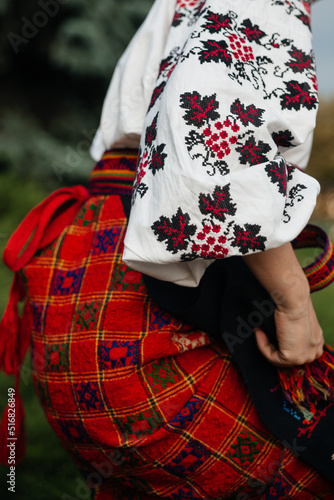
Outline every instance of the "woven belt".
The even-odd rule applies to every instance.
[[[114,194],[119,195],[131,195],[138,155],[138,150],[114,150],[106,151],[101,159],[96,165],[91,173],[89,180],[89,192],[93,195],[110,195]]]

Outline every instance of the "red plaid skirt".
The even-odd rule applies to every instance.
[[[298,458],[268,431],[258,416],[241,376],[225,346],[211,340],[208,335],[176,320],[159,307],[147,294],[141,274],[130,269],[121,261],[126,222],[122,201],[130,194],[136,160],[134,153],[120,155],[109,151],[93,170],[90,181],[91,197],[59,238],[33,258],[21,273],[25,284],[33,316],[32,351],[33,379],[41,404],[52,427],[83,473],[97,500],[194,499],[263,499],[294,498],[303,499],[334,499],[334,486]]]

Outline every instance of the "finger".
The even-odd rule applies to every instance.
[[[322,344],[317,350],[316,359],[317,359],[321,357],[324,351],[323,346]]]
[[[284,364],[280,358],[280,353],[270,341],[268,337],[265,332],[259,329],[254,329],[257,345],[259,349],[262,354],[268,361],[276,366],[288,366]]]

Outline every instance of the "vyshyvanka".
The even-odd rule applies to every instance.
[[[280,371],[268,364],[256,350],[252,328],[256,323],[273,330],[270,299],[241,263],[240,256],[252,251],[260,251],[296,238],[296,246],[319,245],[324,249],[317,262],[307,270],[312,288],[320,288],[333,280],[332,247],[319,229],[310,226],[299,236],[311,213],[319,185],[294,165],[306,166],[317,104],[313,58],[309,41],[309,4],[301,1],[261,0],[236,1],[158,0],[119,63],[106,99],[100,127],[91,151],[97,162],[87,187],[77,186],[56,191],[28,215],[6,246],[5,261],[16,273],[1,328],[0,357],[2,369],[17,376],[30,342],[34,384],[50,424],[87,479],[97,499],[118,499],[333,498],[334,442],[330,432],[333,419],[333,353],[327,346],[321,359],[298,370]],[[127,266],[122,257],[134,178],[132,221],[148,212],[144,205],[149,198],[157,218],[143,228],[142,239],[156,249],[157,262],[137,261],[149,277]],[[167,206],[168,167],[178,159],[180,167],[192,168],[195,178],[193,201],[181,206],[170,190]],[[24,453],[23,409],[16,384],[17,425],[15,429],[18,460]],[[1,421],[0,446],[2,463],[9,459],[5,447],[9,408]],[[156,280],[170,263],[171,281],[199,286],[186,287]],[[22,320],[17,315],[17,302],[27,298]],[[207,67],[206,78],[196,79],[196,68]],[[193,78],[189,78],[187,63],[192,60]],[[253,192],[261,193],[259,205],[255,205]],[[221,79],[208,78],[212,67]],[[278,53],[284,63],[277,67]],[[184,182],[186,197],[190,187]]]

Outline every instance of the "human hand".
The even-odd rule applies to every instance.
[[[244,257],[245,262],[260,282],[269,293],[276,304],[275,317],[276,332],[278,343],[278,348],[271,343],[263,330],[256,328],[255,332],[258,348],[268,361],[277,366],[284,367],[308,363],[321,356],[323,350],[324,340],[322,330],[319,324],[311,301],[308,281],[296,257],[291,245],[287,243],[280,247]]]
[[[278,343],[278,348],[271,343],[263,330],[256,328],[255,332],[257,344],[260,351],[266,358],[270,362],[276,366],[281,367],[286,367],[294,365],[300,365],[311,362],[320,357],[323,352],[324,339],[322,330],[317,319],[309,293],[306,301],[298,306],[291,301],[291,305],[285,304],[278,304],[275,313],[275,318],[276,332]]]

